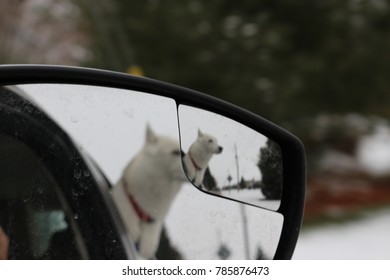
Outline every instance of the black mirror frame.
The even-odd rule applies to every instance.
[[[178,105],[183,104],[214,112],[239,122],[272,139],[281,146],[283,157],[283,187],[281,204],[277,212],[283,215],[284,219],[280,241],[273,259],[291,259],[297,242],[302,222],[304,207],[306,179],[305,154],[303,145],[297,137],[276,125],[246,110],[232,104],[202,93],[189,89],[155,80],[126,74],[102,70],[76,67],[39,65],[0,65],[0,86],[23,84],[56,83],[63,84],[75,84],[108,87],[132,90],[173,98]]]

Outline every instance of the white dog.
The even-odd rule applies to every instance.
[[[192,183],[199,187],[202,187],[203,180],[205,172],[208,166],[209,161],[214,154],[219,154],[222,152],[223,148],[219,146],[216,138],[208,134],[201,132],[198,128],[198,136],[194,143],[190,147],[187,153],[183,159],[184,164],[188,177]]]
[[[149,259],[153,258],[158,247],[163,223],[172,202],[184,182],[189,182],[183,169],[182,158],[189,178],[199,187],[203,181],[204,173],[213,154],[218,154],[222,152],[222,148],[217,143],[216,138],[198,131],[198,138],[191,146],[188,153],[183,156],[178,142],[168,137],[156,135],[149,126],[147,126],[145,143],[142,149],[132,160],[125,169],[121,179],[111,192],[125,226],[130,239],[134,242],[138,251],[143,258]]]
[[[158,247],[163,223],[172,202],[183,183],[189,181],[184,173],[181,160],[182,154],[178,142],[168,137],[156,135],[148,125],[146,131],[146,140],[144,146],[141,150],[133,159],[125,169],[121,179],[113,189],[112,194],[121,216],[124,222],[130,238],[136,245],[136,247],[142,257],[149,259],[153,258]]]

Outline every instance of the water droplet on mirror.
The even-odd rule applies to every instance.
[[[124,110],[125,117],[126,116],[131,119],[135,118],[134,117],[134,109],[128,109]]]
[[[80,121],[79,117],[73,115],[72,117],[71,115],[71,122],[74,123],[78,123]]]
[[[26,110],[28,113],[32,113],[33,111],[33,107],[28,105],[27,107],[26,105]]]
[[[105,247],[105,251],[106,255],[110,256],[113,252],[112,248],[108,247]]]
[[[81,175],[81,170],[79,170],[75,169],[74,172],[74,178],[76,179],[80,179]]]
[[[78,198],[79,194],[77,190],[73,189],[72,190],[72,198],[75,202]]]
[[[90,175],[90,174],[89,170],[84,170],[84,175],[85,177],[89,177]]]

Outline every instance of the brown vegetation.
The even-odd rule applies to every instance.
[[[329,172],[316,175],[308,179],[308,184],[305,211],[305,221],[310,221],[322,217],[338,218],[350,213],[368,208],[390,205],[390,177],[374,177],[364,173],[337,174]]]

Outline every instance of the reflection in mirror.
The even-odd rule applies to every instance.
[[[79,236],[79,232],[69,212],[63,195],[59,190],[58,184],[42,162],[28,146],[12,137],[0,133],[0,223],[2,239],[8,239],[9,243],[8,252],[2,252],[3,257],[10,259],[84,259],[89,256]],[[66,251],[63,245],[66,241]]]
[[[223,117],[186,106],[180,106],[180,126],[183,152],[180,147],[176,104],[173,99],[135,91],[93,86],[48,84],[19,85],[19,88],[71,136],[82,152],[89,155],[114,186],[110,192],[126,230],[125,234],[133,244],[140,258],[177,259],[256,259],[273,258],[280,236],[283,220],[280,214],[211,195],[196,188],[188,182],[188,178],[204,190],[274,210],[279,207],[279,200],[266,199],[258,188],[258,184],[265,184],[264,174],[268,172],[259,172],[259,151],[268,154],[269,159],[264,161],[266,166],[278,169],[277,145],[271,149],[272,142],[263,136]],[[199,172],[196,167],[210,166],[209,171]],[[90,175],[75,173],[75,178]],[[182,166],[187,166],[185,174]],[[276,180],[271,180],[273,188]],[[101,221],[96,216],[96,224]],[[191,163],[195,171],[190,170]]]
[[[123,170],[128,163],[143,146],[146,127],[148,123],[157,134],[164,134],[174,139],[178,139],[176,108],[175,102],[171,99],[135,91],[84,85],[50,84],[28,84],[18,86],[45,112],[62,128],[66,131],[82,150],[91,156],[111,182],[119,181]]]
[[[80,146],[82,150],[92,157],[114,186],[111,193],[126,230],[127,236],[133,243],[140,256],[147,259],[153,258],[158,247],[165,218],[172,203],[181,186],[187,179],[183,171],[181,161],[181,152],[178,140],[177,114],[175,101],[169,98],[133,91],[92,86],[70,85],[26,85],[22,87],[47,112],[56,120]],[[95,222],[99,222],[98,216]]]
[[[280,205],[282,186],[282,154],[279,145],[275,142],[261,134],[235,121],[211,112],[188,106],[180,105],[179,110],[180,133],[182,149],[186,152],[183,162],[188,178],[198,187],[208,192],[272,210],[277,210]]]

